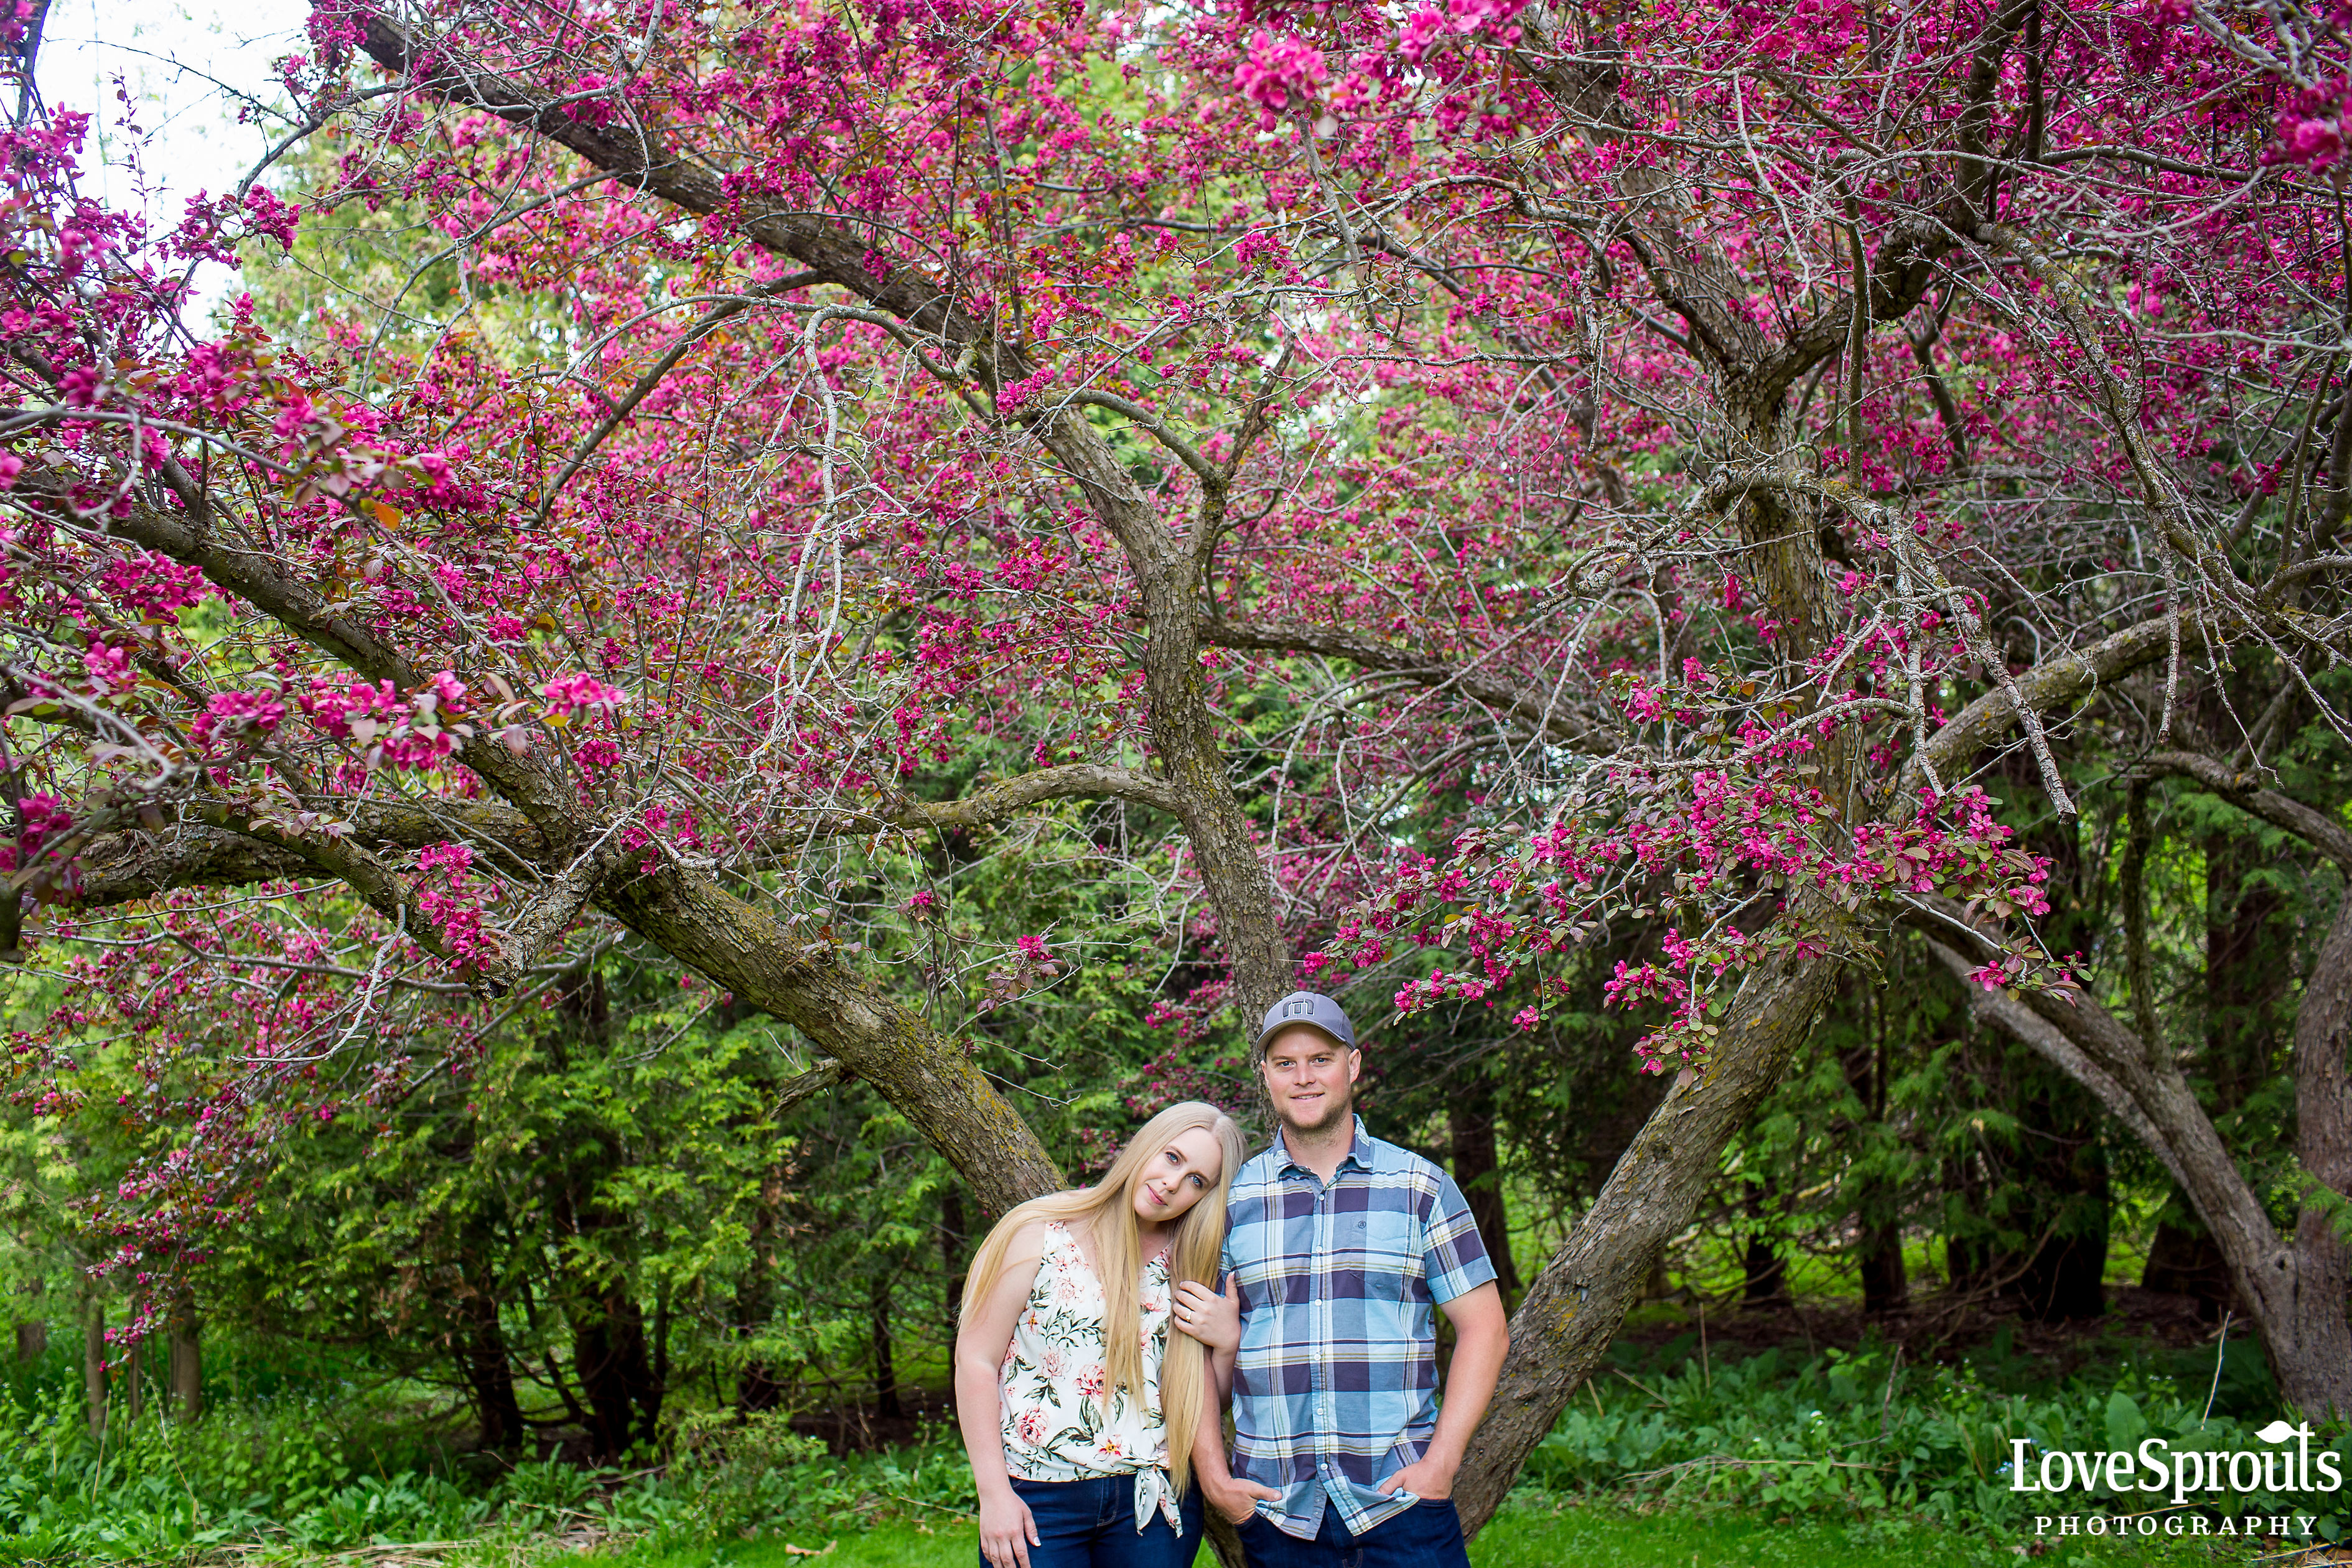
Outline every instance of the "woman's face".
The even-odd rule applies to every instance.
[[[1222,1148],[1207,1128],[1194,1128],[1181,1132],[1147,1163],[1131,1196],[1135,1214],[1148,1225],[1171,1224],[1192,1206],[1222,1176]]]

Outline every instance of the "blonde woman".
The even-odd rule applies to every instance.
[[[1167,1329],[1176,1284],[1215,1280],[1225,1229],[1226,1185],[1247,1152],[1237,1126],[1213,1105],[1188,1101],[1160,1111],[1136,1134],[1097,1185],[1034,1199],[1010,1211],[983,1242],[969,1274],[954,1360],[958,1415],[980,1496],[980,1557],[992,1568],[1191,1568],[1202,1528],[1199,1489],[1191,1484],[1192,1445],[1210,1388],[1202,1344]]]

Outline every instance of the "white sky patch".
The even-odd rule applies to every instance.
[[[83,155],[82,189],[114,208],[143,212],[153,233],[177,226],[191,197],[231,192],[289,125],[276,113],[238,123],[239,95],[278,109],[285,101],[272,62],[306,48],[307,0],[55,0],[46,23],[36,74],[43,100],[51,110],[70,109],[94,117]],[[207,264],[195,279],[199,296],[186,319],[201,321],[235,281],[227,268]],[[116,97],[118,79],[130,94],[137,138],[123,126],[124,107]]]

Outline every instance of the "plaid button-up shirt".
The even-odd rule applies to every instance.
[[[1314,1539],[1327,1498],[1353,1535],[1360,1535],[1412,1505],[1412,1495],[1381,1496],[1378,1483],[1421,1458],[1437,1421],[1434,1308],[1496,1277],[1462,1194],[1444,1170],[1408,1151],[1370,1136],[1359,1117],[1351,1148],[1328,1184],[1292,1161],[1282,1140],[1242,1166],[1231,1189],[1223,1268],[1238,1278],[1243,1328],[1234,1376],[1234,1475],[1283,1492],[1280,1503],[1260,1502],[1260,1512],[1288,1535]]]

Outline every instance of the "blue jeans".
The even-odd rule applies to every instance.
[[[1469,1568],[1458,1512],[1451,1500],[1422,1500],[1360,1537],[1349,1534],[1338,1511],[1327,1500],[1317,1538],[1307,1542],[1285,1533],[1260,1515],[1238,1527],[1249,1568]]]
[[[1136,1531],[1134,1515],[1135,1480],[1132,1475],[1055,1483],[1011,1478],[1014,1491],[1030,1509],[1040,1543],[1027,1548],[1029,1568],[1192,1568],[1202,1531],[1202,1493],[1192,1487],[1179,1506],[1184,1528],[1181,1535],[1156,1513],[1143,1531]]]

